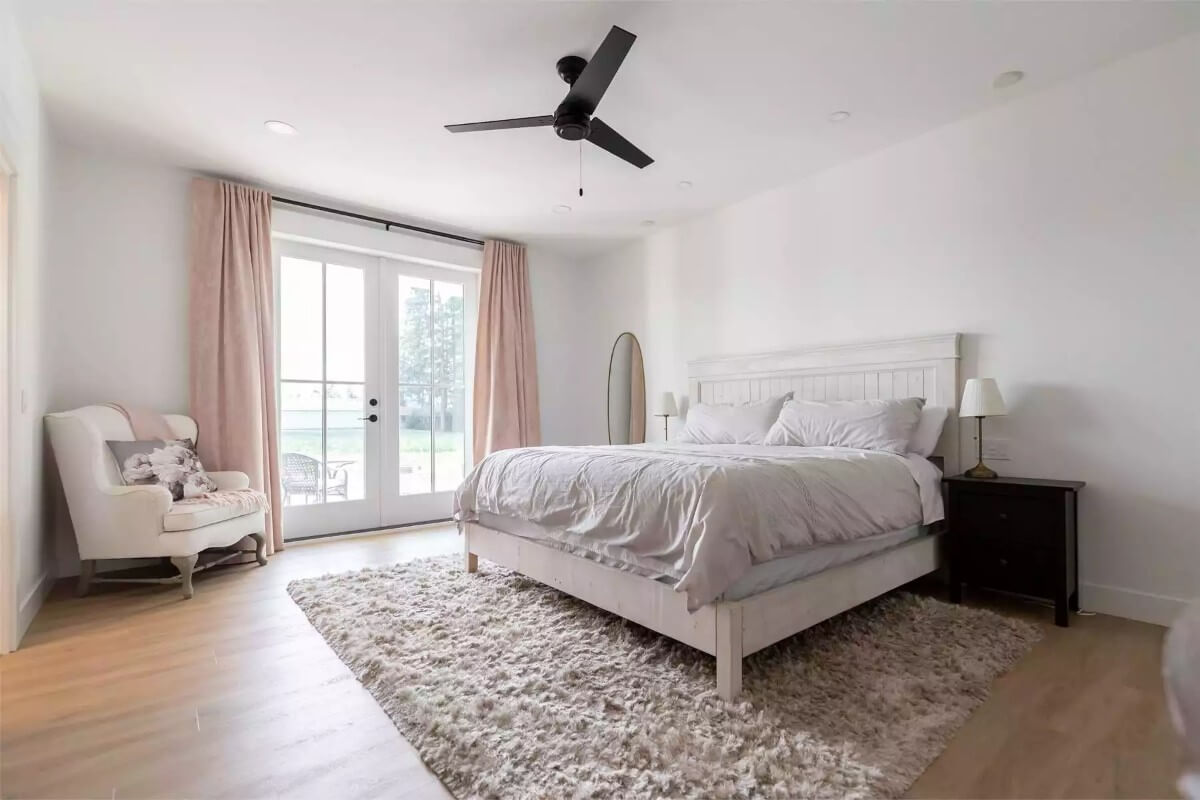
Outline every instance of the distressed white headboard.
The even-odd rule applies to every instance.
[[[850,400],[924,397],[930,405],[944,406],[951,409],[935,454],[945,459],[945,475],[957,474],[960,455],[957,407],[961,386],[959,381],[960,333],[696,360],[688,363],[690,403],[742,403],[794,391],[796,398],[818,400]]]

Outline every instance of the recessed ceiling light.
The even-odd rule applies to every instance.
[[[851,117],[851,112],[843,110],[839,110],[831,113],[828,117],[828,121],[835,123],[843,122]]]
[[[640,222],[641,226],[645,227],[649,227],[655,225],[655,220],[651,219],[645,219]]]
[[[1003,89],[1014,85],[1022,80],[1026,74],[1020,70],[1011,70],[999,74],[993,81],[993,88],[998,89]]]
[[[677,187],[681,190],[690,190],[693,186],[692,182],[687,180],[682,180],[678,182]]]
[[[273,133],[281,135],[298,135],[298,130],[293,126],[286,122],[278,120],[268,120],[264,122],[264,126]]]
[[[561,204],[553,206],[552,210],[553,213],[561,215],[570,213],[573,209],[568,205]]]

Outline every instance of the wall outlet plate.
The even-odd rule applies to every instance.
[[[1010,441],[1006,438],[997,437],[989,438],[985,434],[983,448],[983,457],[985,461],[990,460],[1010,460]]]

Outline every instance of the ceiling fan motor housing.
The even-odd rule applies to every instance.
[[[556,109],[554,117],[554,128],[557,135],[564,140],[575,141],[585,139],[590,131],[590,113],[565,102]],[[556,67],[559,76],[570,85],[574,84],[587,65],[587,60],[579,56],[569,55],[558,60]]]
[[[554,130],[560,138],[571,141],[576,141],[584,139],[589,135],[590,129],[591,115],[579,110],[573,110],[561,105],[556,111],[554,119]]]

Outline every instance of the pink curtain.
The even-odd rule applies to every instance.
[[[485,244],[480,295],[473,398],[473,454],[477,462],[489,453],[501,449],[538,445],[540,441],[540,421],[532,305],[525,246],[488,239]]]
[[[217,180],[198,178],[192,182],[193,205],[190,277],[190,407],[199,427],[199,454],[207,470],[239,470],[249,475],[251,487],[265,492],[270,502],[268,552],[282,549],[281,494],[278,459],[273,307],[274,303],[270,195],[264,191]]]

